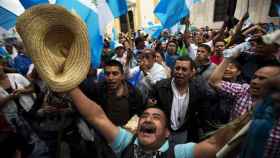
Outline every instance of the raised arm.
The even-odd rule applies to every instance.
[[[224,59],[220,65],[218,65],[212,74],[209,79],[209,84],[214,87],[219,89],[221,86],[221,84],[220,84],[223,78],[224,73],[231,60],[236,59],[240,54],[240,52],[242,52],[247,49],[247,43],[245,42],[240,44],[232,48],[228,49],[223,52],[224,56]]]
[[[105,138],[106,138],[107,142],[111,144],[115,139],[118,134],[119,130],[119,128],[110,121],[100,106],[95,102],[86,97],[79,88],[72,89],[69,93],[73,100],[76,107],[83,117],[101,133],[102,133]]]
[[[215,41],[221,38],[222,37],[223,37],[226,27],[225,22],[224,22],[222,26],[215,36],[214,36],[212,40],[213,40],[213,43],[215,43]]]
[[[214,135],[207,139],[196,145],[194,151],[194,157],[197,158],[216,158],[216,153],[226,145],[240,130],[243,127],[249,122],[250,118],[250,114],[248,112],[240,117],[229,123],[224,127],[218,130],[217,131]]]
[[[241,30],[243,25],[245,21],[249,16],[249,14],[247,11],[241,18],[239,22],[237,24],[235,28],[234,35],[233,33],[232,40],[230,42],[229,46],[233,45],[235,41],[237,35],[241,33]]]
[[[209,79],[209,84],[215,88],[219,89],[220,88],[220,84],[223,78],[224,73],[226,69],[230,62],[230,60],[225,58],[220,65],[219,64],[213,72]]]

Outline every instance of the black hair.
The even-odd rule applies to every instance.
[[[115,60],[109,60],[109,61],[105,63],[105,67],[108,66],[117,66],[122,74],[124,73],[123,66],[119,61]]]
[[[196,65],[194,61],[192,60],[193,59],[188,56],[180,56],[180,57],[175,60],[178,61],[189,61],[191,64],[191,69],[195,68],[196,70]]]
[[[234,65],[235,65],[236,68],[240,71],[242,71],[242,66],[240,62],[238,60],[234,59],[229,62],[232,63]]]
[[[170,118],[169,120],[170,116],[169,117],[170,113],[165,110],[164,110],[162,106],[158,104],[149,104],[147,105],[146,105],[141,113],[141,116],[143,114],[145,110],[150,108],[154,108],[158,109],[164,113],[166,122],[166,127],[169,128],[170,128]]]
[[[159,53],[163,60],[164,62],[165,60],[165,58],[164,53],[163,53],[159,51],[155,51],[155,55],[157,53]]]
[[[208,54],[211,54],[211,50],[210,46],[209,46],[206,44],[199,44],[198,47],[201,47],[207,50]]]
[[[135,40],[135,46],[139,45],[139,43],[146,41],[141,37],[137,37]]]
[[[169,40],[166,45],[166,50],[168,46],[170,43],[175,43],[176,47],[176,54],[179,46],[179,45],[177,40],[175,39],[171,39],[173,40]]]
[[[223,42],[226,46],[226,41],[223,39],[218,39],[214,41],[214,47],[216,43],[219,42]]]
[[[245,38],[247,38],[245,36],[239,33],[237,34],[236,34],[234,39],[232,40],[234,40],[234,44],[240,44],[244,42],[245,42]]]
[[[110,42],[109,41],[105,39],[104,42],[104,48],[110,48]]]

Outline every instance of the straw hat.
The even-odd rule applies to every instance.
[[[89,70],[90,60],[88,36],[87,27],[79,17],[69,12],[65,9],[59,6],[46,4],[48,5],[37,5],[25,11],[22,15],[18,17],[16,27],[24,43],[27,53],[31,58],[40,76],[50,87],[53,91],[60,92],[67,91],[79,85],[86,77]]]

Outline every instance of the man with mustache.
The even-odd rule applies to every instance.
[[[167,139],[170,134],[167,115],[157,106],[147,107],[140,117],[137,130],[135,136],[131,133],[120,127],[118,127],[110,121],[100,106],[95,102],[87,98],[78,88],[74,88],[69,93],[73,100],[77,109],[87,120],[87,121],[103,134],[107,141],[118,157],[127,158],[150,158],[154,157],[159,158],[165,158],[169,157],[180,158],[208,158],[215,157],[216,152],[219,150],[232,135],[231,129],[222,128],[215,135],[204,141],[197,144],[191,143],[176,145],[171,145]]]

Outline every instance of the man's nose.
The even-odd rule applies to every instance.
[[[108,75],[107,73],[107,78],[108,80],[112,80],[113,78],[113,76],[110,72]]]
[[[152,117],[151,116],[147,116],[145,120],[145,122],[151,122],[152,121]]]

